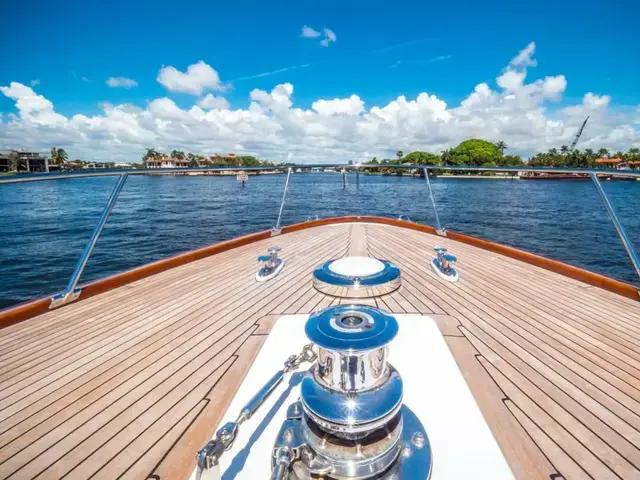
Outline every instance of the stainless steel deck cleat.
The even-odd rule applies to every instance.
[[[271,279],[278,275],[284,266],[284,259],[278,258],[278,254],[281,250],[279,246],[274,246],[267,249],[269,253],[258,257],[257,260],[262,263],[262,266],[256,274],[256,281],[263,282]]]
[[[432,259],[431,266],[435,273],[444,280],[451,282],[456,282],[459,277],[457,270],[453,268],[452,264],[458,260],[455,256],[448,253],[446,247],[435,247],[434,249],[437,254],[436,258]]]

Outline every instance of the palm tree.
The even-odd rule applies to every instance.
[[[157,153],[154,148],[147,148],[145,153],[142,158],[145,161],[149,159],[154,158],[156,157]]]
[[[548,150],[548,154],[552,156],[557,156],[558,154],[558,150],[556,148],[552,148]]]
[[[185,158],[185,154],[183,151],[173,150],[170,155],[173,158],[181,160]]]
[[[447,149],[441,151],[441,163],[446,166],[450,163],[451,158],[451,154],[449,149]]]
[[[64,149],[61,148],[57,150],[58,163],[61,164],[67,161],[68,157],[68,155]]]
[[[396,154],[398,157],[399,163],[400,163],[403,156],[403,151],[399,150],[399,152],[398,150]]]
[[[68,155],[64,149],[62,148],[59,149],[55,147],[51,147],[51,154],[50,165],[60,165],[64,163],[68,159]]]
[[[564,145],[562,145],[560,149],[560,150],[563,155],[567,155],[570,151],[568,146]]]
[[[18,171],[19,167],[21,163],[19,154],[17,152],[13,151],[9,154],[9,171]]]
[[[498,141],[496,144],[496,146],[501,152],[502,154],[508,147],[508,145],[503,141]]]
[[[598,153],[598,157],[603,158],[607,158],[609,157],[609,153],[607,149],[605,148],[600,148],[597,153]]]
[[[619,159],[624,160],[625,158],[625,156],[623,152],[622,151],[618,151],[617,153],[616,151],[615,157]]]
[[[636,159],[639,155],[640,157],[640,148],[637,148],[633,147],[628,149],[627,154],[626,156],[631,159]]]

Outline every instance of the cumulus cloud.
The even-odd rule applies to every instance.
[[[204,109],[228,109],[229,105],[228,101],[224,97],[215,96],[210,93],[204,97],[200,99],[197,105]]]
[[[124,77],[111,77],[107,79],[106,83],[109,87],[114,88],[124,88],[129,89],[138,86],[138,84],[135,80]]]
[[[302,28],[301,32],[301,36],[305,38],[316,38],[321,36],[321,33],[313,28],[306,25],[305,24]]]
[[[160,69],[157,77],[157,81],[170,91],[175,92],[187,93],[194,95],[201,95],[205,90],[222,91],[226,88],[219,78],[217,71],[203,61],[200,61],[195,64],[188,66],[186,71],[182,72],[172,66],[167,66]]]
[[[336,34],[330,29],[326,28],[324,28],[324,37],[320,44],[325,47],[328,47],[329,45],[337,40]]]
[[[358,115],[364,111],[364,103],[357,95],[352,95],[347,99],[319,100],[312,104],[312,109],[321,115],[327,116],[343,114],[344,115]]]
[[[137,161],[147,147],[168,151],[177,148],[204,154],[222,151],[250,154],[277,161],[316,162],[333,162],[393,156],[399,148],[406,152],[419,149],[436,153],[471,137],[505,141],[513,151],[528,154],[569,143],[587,115],[592,117],[578,145],[582,148],[607,148],[614,151],[640,145],[640,105],[613,106],[610,96],[586,92],[579,102],[558,105],[567,87],[567,80],[563,74],[532,79],[535,47],[525,49],[526,55],[519,54],[497,75],[495,87],[480,82],[459,104],[450,105],[435,95],[424,92],[413,98],[402,96],[385,103],[368,105],[356,94],[339,98],[317,98],[308,108],[296,105],[294,84],[283,83],[266,90],[256,89],[250,92],[247,107],[232,109],[223,97],[208,93],[189,106],[179,105],[168,97],[154,99],[143,106],[102,104],[99,114],[64,116],[56,112],[53,103],[30,87],[16,82],[0,87],[0,92],[15,101],[16,114],[7,112],[0,117],[0,143],[17,147],[48,149],[53,145],[62,146],[75,157],[98,160]],[[220,80],[215,74],[216,81],[200,82],[197,88],[181,79],[178,90],[194,94],[219,88]],[[181,76],[191,76],[188,70]]]
[[[21,118],[25,124],[45,126],[55,126],[66,121],[65,117],[55,112],[52,103],[43,96],[35,93],[32,88],[16,82],[11,82],[9,86],[0,87],[0,92],[6,96],[16,101],[16,107],[20,113]]]

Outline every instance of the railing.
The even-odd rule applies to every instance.
[[[279,171],[287,173],[277,219],[270,235],[275,236],[281,233],[281,221],[291,174],[293,169],[304,169],[330,168],[337,169],[341,174],[343,187],[346,187],[346,171],[356,172],[356,184],[359,185],[359,174],[361,169],[393,168],[421,171],[424,175],[430,201],[434,211],[437,234],[444,236],[448,234],[441,225],[436,202],[429,177],[430,171],[505,172],[517,174],[521,172],[589,175],[603,203],[609,217],[639,277],[640,277],[640,260],[598,179],[598,175],[634,177],[640,181],[640,172],[604,169],[554,168],[524,167],[480,167],[429,165],[373,165],[315,164],[306,165],[271,167],[210,167],[188,168],[138,169],[122,169],[91,171],[33,174],[18,175],[0,179],[0,184],[80,178],[98,176],[119,176],[118,180],[110,196],[104,209],[64,291],[52,297],[49,308],[53,309],[76,300],[81,295],[82,289],[77,287],[79,281],[112,210],[129,175],[177,174],[198,172]]]

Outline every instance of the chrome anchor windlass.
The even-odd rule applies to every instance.
[[[325,478],[335,480],[425,480],[429,478],[432,466],[431,449],[426,432],[418,419],[403,403],[403,386],[400,374],[388,361],[388,345],[398,333],[398,323],[393,316],[375,308],[362,305],[342,305],[325,309],[310,316],[305,327],[306,336],[317,346],[317,361],[303,377],[300,389],[300,400],[289,406],[287,417],[276,438],[272,459],[272,480],[306,480],[310,478]],[[411,443],[414,437],[420,440],[420,446]]]

